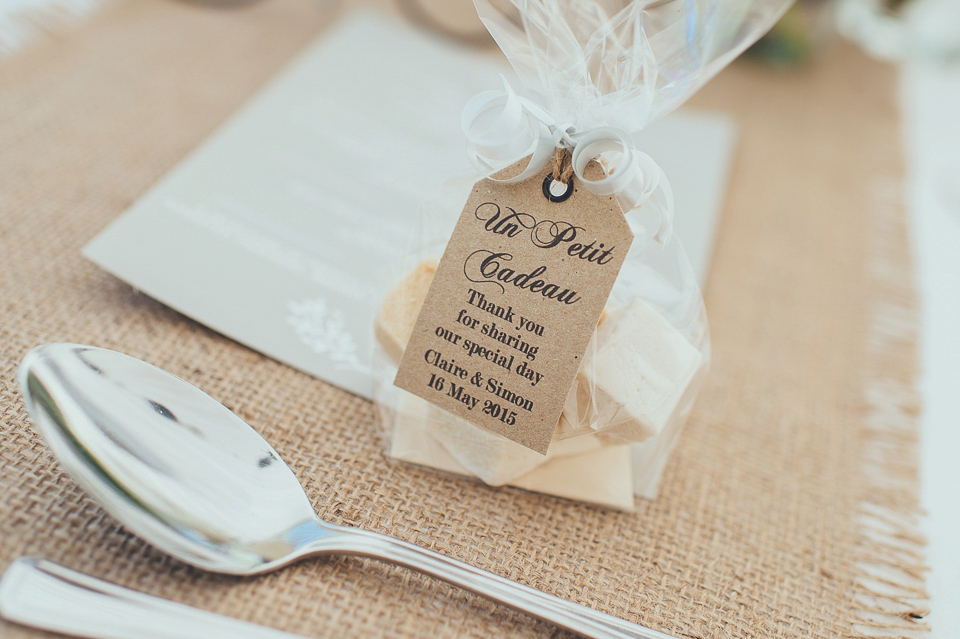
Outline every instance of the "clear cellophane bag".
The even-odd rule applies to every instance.
[[[449,179],[422,205],[412,244],[404,257],[387,268],[377,319],[374,359],[376,405],[394,458],[476,477],[491,485],[510,485],[629,510],[634,494],[652,499],[670,452],[700,388],[709,365],[710,343],[705,310],[694,272],[677,237],[671,231],[673,207],[669,183],[654,160],[632,145],[633,135],[676,108],[773,25],[790,3],[785,0],[632,2],[624,0],[475,0],[479,15],[514,68],[522,86],[478,96],[483,106],[467,105],[464,127],[475,169]],[[528,156],[532,163],[553,161],[554,147],[576,152],[577,144],[609,129],[620,145],[594,145],[587,154],[623,181],[602,194],[616,194],[635,237],[570,391],[546,457],[458,418],[392,385],[403,348],[438,261],[474,183]]]

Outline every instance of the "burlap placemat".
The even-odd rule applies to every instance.
[[[230,12],[164,0],[113,3],[84,28],[41,42],[0,65],[0,569],[22,554],[40,556],[144,591],[308,636],[417,638],[557,635],[553,628],[410,572],[362,559],[311,560],[268,576],[240,579],[202,573],[166,557],[122,530],[65,476],[31,428],[14,382],[15,368],[25,351],[44,342],[70,340],[119,349],[168,369],[207,390],[260,430],[290,463],[323,518],[395,535],[546,591],[685,638],[906,636],[923,630],[922,540],[917,537],[913,302],[899,193],[902,174],[893,70],[841,45],[806,71],[781,74],[743,63],[723,73],[694,102],[735,114],[741,126],[740,142],[707,296],[716,360],[708,383],[666,471],[660,496],[630,515],[510,489],[497,489],[385,460],[370,404],[239,346],[139,294],[80,258],[79,248],[174,165],[324,27],[329,18],[313,3],[277,0]],[[40,635],[0,624],[4,638]]]

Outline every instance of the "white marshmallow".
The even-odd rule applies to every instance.
[[[586,423],[598,425],[608,440],[623,442],[641,442],[662,432],[673,415],[680,400],[701,364],[702,355],[682,334],[646,303],[638,298],[625,307],[612,312],[598,328],[596,348],[589,347],[564,412],[567,421],[582,427]]]
[[[406,275],[397,284],[385,297],[380,307],[374,324],[375,336],[386,354],[395,362],[399,362],[408,343],[422,304],[426,296],[438,265],[437,258],[429,258],[420,262],[415,269]]]
[[[553,441],[546,457],[539,455],[540,463],[528,471],[506,482],[509,486],[629,511],[634,508],[633,489],[633,477],[630,446],[604,444],[594,434]],[[390,457],[460,475],[478,475],[460,464],[436,438],[432,422],[426,418],[432,407],[425,401],[408,393],[403,393],[394,416],[394,424]],[[472,459],[474,467],[479,463],[479,459]]]

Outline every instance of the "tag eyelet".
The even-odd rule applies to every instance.
[[[555,183],[552,172],[546,176],[543,182],[542,189],[543,194],[549,201],[557,203],[567,200],[572,194],[574,190],[574,180],[572,176],[566,184],[566,190],[559,195],[555,195],[551,189],[552,185]]]

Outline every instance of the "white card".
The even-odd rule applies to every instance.
[[[509,72],[487,57],[423,35],[392,19],[369,11],[358,11],[325,34],[135,204],[84,248],[84,255],[109,272],[174,309],[245,345],[364,397],[371,397],[372,324],[384,267],[400,255],[421,201],[448,176],[468,165],[460,122],[461,109],[478,92],[501,86],[500,74]],[[688,246],[697,274],[705,274],[733,144],[732,124],[722,116],[675,114],[643,134],[644,150],[659,161],[670,177],[676,194],[677,233]]]

